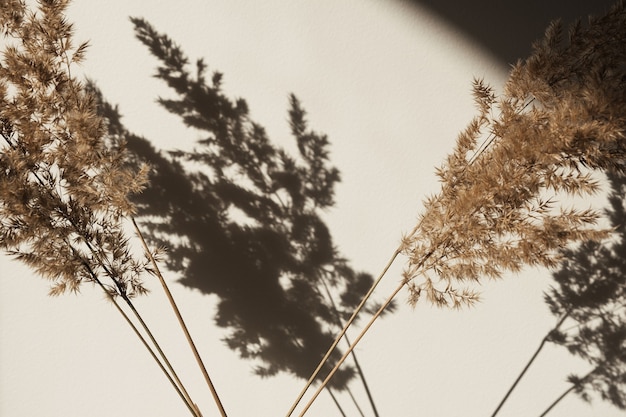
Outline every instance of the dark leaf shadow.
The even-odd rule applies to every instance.
[[[201,135],[193,151],[158,151],[147,140],[126,131],[116,108],[107,103],[94,87],[100,101],[100,111],[107,121],[110,134],[124,138],[136,164],[146,163],[151,167],[150,186],[134,198],[140,223],[147,231],[152,244],[167,247],[166,267],[182,275],[181,284],[218,297],[215,324],[226,329],[225,343],[242,357],[253,360],[259,375],[271,376],[284,371],[307,380],[339,331],[336,317],[348,318],[374,280],[371,275],[355,271],[338,252],[321,213],[333,205],[334,186],[340,179],[339,171],[329,163],[328,137],[308,129],[305,111],[294,95],[289,98],[289,121],[299,154],[293,156],[271,143],[263,128],[249,118],[247,105],[243,99],[231,100],[221,92],[222,75],[215,72],[207,81],[206,66],[202,60],[196,63],[194,75],[189,72],[188,59],[168,37],[157,32],[144,20],[132,19],[137,36],[160,62],[156,75],[175,91],[175,98],[159,99],[160,104]],[[354,369],[346,365],[333,378],[333,388],[342,389],[354,374]],[[324,377],[342,352],[336,351],[319,376]],[[329,300],[325,287],[331,288]],[[378,308],[372,304],[367,310]]]
[[[577,248],[564,250],[560,269],[553,274],[555,284],[544,296],[553,314],[567,319],[551,333],[549,340],[555,344],[565,347],[569,352],[587,361],[591,366],[591,371],[584,376],[571,375],[569,379],[574,391],[583,399],[589,401],[593,392],[622,410],[626,408],[626,174],[622,172],[607,172],[611,188],[606,214],[615,231],[613,239],[606,242],[586,242]]]

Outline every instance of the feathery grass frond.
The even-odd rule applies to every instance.
[[[415,305],[424,294],[433,305],[457,308],[475,303],[479,293],[470,287],[457,288],[458,284],[479,283],[483,277],[498,278],[506,271],[518,271],[525,266],[556,267],[561,258],[560,250],[573,243],[607,237],[611,230],[598,228],[595,224],[600,214],[588,209],[568,209],[558,206],[559,200],[571,196],[590,196],[599,190],[590,173],[594,170],[626,170],[626,118],[623,111],[626,106],[626,12],[621,1],[604,17],[591,20],[587,28],[576,27],[570,31],[569,45],[562,42],[560,24],[555,22],[547,31],[545,40],[537,43],[533,55],[513,68],[501,99],[479,80],[474,80],[474,94],[479,113],[459,136],[454,150],[436,172],[442,182],[441,191],[424,202],[424,211],[414,229],[403,237],[399,250],[409,258],[403,281],[387,300],[393,299],[405,285],[409,289],[409,303]],[[335,370],[367,331],[378,315],[374,315],[336,366]],[[332,376],[332,372],[318,388],[299,416],[304,415]],[[303,391],[287,415],[289,417],[303,396]],[[479,138],[484,134],[488,135],[479,145]],[[345,333],[346,326],[335,342]]]
[[[98,285],[108,296],[158,364],[192,414],[197,417],[201,416],[152,333],[130,299],[147,292],[142,279],[150,266],[146,260],[135,258],[124,230],[124,221],[136,211],[128,196],[142,190],[147,180],[147,169],[143,166],[137,171],[129,164],[124,142],[108,134],[104,121],[98,114],[93,94],[71,72],[72,66],[81,61],[87,48],[87,42],[74,48],[72,36],[73,29],[63,16],[69,1],[47,0],[38,2],[38,10],[30,11],[22,1],[4,2],[0,14],[0,25],[4,39],[2,56],[0,60],[0,137],[0,248],[53,282],[50,295],[79,291],[86,281]],[[116,298],[121,298],[131,311],[139,326],[135,324],[121,308]]]
[[[567,45],[561,39],[560,23],[555,23],[548,29],[544,40],[536,44],[533,56],[514,67],[500,99],[480,81],[474,81],[474,92],[479,114],[459,137],[454,151],[437,171],[442,184],[440,193],[425,202],[419,224],[403,241],[404,253],[410,259],[405,279],[413,281],[423,274],[421,284],[413,283],[409,289],[412,304],[424,294],[433,303],[440,306],[458,306],[466,301],[471,304],[473,291],[455,289],[456,283],[479,282],[482,277],[497,278],[505,271],[518,271],[525,265],[556,267],[560,258],[560,249],[574,242],[605,237],[609,231],[596,229],[595,223],[600,214],[592,210],[558,207],[557,202],[570,196],[583,197],[595,194],[600,189],[592,171],[608,169],[624,170],[626,116],[622,113],[626,103],[624,91],[626,56],[626,13],[621,5],[605,17],[593,20],[588,27],[574,29]],[[488,136],[480,147],[477,139],[484,131]],[[423,275],[430,270],[435,276]]]

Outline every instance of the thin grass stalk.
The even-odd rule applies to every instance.
[[[338,400],[330,388],[327,388],[327,391],[331,397],[337,408],[343,417],[347,417],[347,415],[345,413]]]
[[[502,406],[520,381],[543,347],[548,340],[552,332],[559,330],[563,323],[570,315],[571,311],[566,311],[562,316],[557,323],[542,340],[539,346],[524,368],[510,388],[494,412],[490,417],[495,417]],[[593,317],[588,320],[562,330],[564,333],[580,327],[596,319],[598,317]],[[611,311],[614,312],[626,306],[620,305]],[[581,380],[587,379],[590,374],[588,374]],[[561,398],[560,398],[550,407],[553,407]],[[549,409],[544,412],[547,413]]]
[[[190,412],[196,417],[202,417],[202,416],[197,407],[193,402],[182,384],[179,386],[172,377],[145,339],[140,333],[137,327],[132,322],[128,316],[121,308],[115,299],[109,295],[110,298],[120,313],[131,327],[139,339],[149,352],[152,357],[157,363],[162,371],[166,376],[178,394],[185,403]]]
[[[527,371],[534,362],[537,357],[554,331],[558,330],[563,323],[569,315],[569,311],[562,315],[562,316],[557,323],[544,337],[541,341],[538,347],[533,354],[513,383],[500,402],[494,411],[491,415],[491,417],[495,417],[523,377]]]
[[[126,294],[115,277],[115,275],[108,267],[100,252],[81,234],[80,229],[71,218],[66,217],[75,230],[83,239],[87,247],[103,268],[115,285],[121,296],[134,314],[137,319],[159,353],[163,361],[158,360],[144,338],[116,301],[114,303],[117,308],[131,326],[137,335],[147,348],[163,370],[163,362],[172,374],[165,372],[166,375],[171,381],[172,376],[176,382],[175,387],[187,405],[194,408],[193,414],[199,417],[201,415],[193,403],[182,382],[179,378],[168,359],[140,314]],[[90,275],[109,297],[113,298],[106,289],[106,288],[91,268],[88,263],[83,260],[83,263]],[[35,171],[30,171],[42,187],[52,193],[50,189],[46,187],[45,183]],[[6,135],[1,136],[10,147],[15,149],[15,145]],[[73,251],[74,249],[70,243]]]
[[[575,389],[576,385],[573,384],[559,396],[539,417],[543,417],[547,415],[558,403],[566,397],[569,393]]]
[[[496,409],[490,417],[495,417],[514,389],[538,355],[549,338],[552,332],[554,332],[560,329],[564,322],[571,314],[571,310],[564,313],[556,324],[542,340],[539,346],[522,371],[507,392]],[[597,318],[598,317],[593,317],[585,321],[581,322],[575,325],[562,330],[563,332],[567,332],[573,329],[579,328]],[[620,305],[611,311],[614,312],[626,306]],[[584,379],[588,378],[587,374]]]
[[[572,383],[570,387],[567,389],[548,406],[539,417],[544,417],[561,401],[569,394],[579,386],[585,380],[593,373],[593,370],[586,375],[577,383]]]
[[[86,261],[83,261],[83,265],[87,271],[113,304],[148,351],[157,364],[188,408],[195,417],[201,417],[201,415],[193,403],[189,395],[182,384],[179,387],[180,381],[176,382],[166,368],[135,324],[121,307],[115,298],[109,293],[104,285]]]
[[[104,259],[102,259],[100,252],[96,250],[86,238],[84,240],[87,246],[102,267],[118,289],[119,294],[128,306],[156,349],[163,362],[168,369],[180,389],[184,393],[184,397],[195,410],[194,414],[201,417],[201,413],[193,402],[184,385],[178,376],[167,356],[164,352],[147,324],[128,296],[120,285],[114,274],[108,267]],[[91,275],[96,277],[97,281],[104,287],[93,271],[89,268]],[[79,234],[79,228],[69,219],[68,219]],[[35,174],[40,181],[39,177]]]
[[[315,392],[298,417],[303,417],[324,388],[356,346],[376,320],[389,305],[395,297],[406,284],[403,280],[373,316],[344,354],[337,363],[326,378]]]
[[[306,405],[299,417],[303,416],[318,396],[321,391],[328,383],[345,360],[364,336],[372,325],[395,298],[400,291],[408,282],[405,278],[398,286],[381,306],[362,330],[357,337],[337,363]],[[400,249],[397,249],[394,255],[385,267],[380,275],[355,312],[348,323],[344,326],[343,335],[346,332],[348,327],[354,320],[355,316],[371,293],[376,284],[380,281],[400,252]],[[422,257],[417,266],[419,268],[433,255],[432,251]]]
[[[191,404],[196,411],[198,417],[201,417],[201,414],[197,408],[197,406],[193,403],[182,382],[176,373],[173,367],[165,354],[151,331],[134,305],[131,301],[126,295],[121,295],[137,319],[155,347],[157,351],[172,374],[172,375],[191,403]]]
[[[113,273],[107,266],[103,259],[100,257],[100,253],[93,247],[87,239],[84,240],[87,246],[116,286],[118,288],[119,294],[131,310],[143,329],[146,333],[157,351],[163,362],[166,366],[187,400],[195,410],[195,414],[199,417],[201,417],[201,414],[193,402],[184,385],[178,376],[171,363],[157,341],[154,335],[145,321],[130,299],[120,286]],[[95,276],[95,273],[91,272],[92,276]],[[78,232],[78,228],[74,225],[74,226]]]
[[[149,345],[146,340],[135,325],[130,319],[130,318],[121,308],[115,299],[111,296],[107,294],[114,304],[117,309],[126,321],[149,352],[152,357],[157,363],[162,371],[166,376],[178,394],[185,403],[190,412],[196,417],[201,417],[199,411],[189,396],[189,395],[182,385],[179,387],[166,368]]]
[[[352,357],[354,361],[355,366],[359,375],[373,412],[376,417],[380,417],[376,406],[371,392],[363,371],[358,360],[356,355],[354,351],[352,351]],[[346,333],[345,339],[349,346],[352,344]],[[352,397],[351,391],[348,391],[350,396]],[[360,412],[360,407],[356,404]],[[360,415],[363,415],[362,411]]]
[[[85,242],[92,253],[99,261],[107,274],[118,288],[119,294],[128,306],[156,349],[163,362],[168,369],[181,391],[183,392],[186,399],[195,410],[194,414],[199,417],[202,415],[193,402],[184,385],[178,376],[171,363],[157,341],[154,335],[145,321],[130,299],[119,285],[118,281],[114,278],[114,274],[109,269],[103,259],[100,258],[100,254],[85,238]]]
[[[353,351],[351,356],[352,356],[357,372],[358,373],[375,417],[380,417],[371,392],[363,371],[358,360],[355,352]],[[325,280],[322,279],[322,283],[324,287],[327,297],[333,308],[338,327],[342,329],[343,324],[334,300],[333,299],[329,288]],[[363,416],[362,412],[350,390],[348,388],[348,394],[352,397],[353,401],[361,414]],[[350,347],[351,342],[346,332],[344,336],[346,342]]]
[[[348,394],[353,402],[353,403],[357,409],[361,417],[365,417],[365,416],[362,410],[352,392],[348,387],[346,390]]]
[[[386,265],[381,273],[372,285],[361,301],[348,321],[344,326],[342,330],[335,339],[333,343],[330,347],[305,385],[294,402],[285,417],[290,417],[310,386],[315,379],[341,339],[345,334],[350,325],[354,322],[358,314],[362,309],[376,287],[380,282],[397,257],[401,253],[398,247]]]
[[[152,254],[134,218],[131,216],[131,220],[137,234],[141,242],[145,252],[154,268],[155,273],[161,284],[171,306],[178,320],[180,326],[194,355],[194,356],[207,384],[218,409],[222,417],[228,417],[213,383],[201,358],[193,340],[175,301],[163,276],[161,273],[157,263]]]

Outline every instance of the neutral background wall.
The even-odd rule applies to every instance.
[[[197,137],[154,103],[156,96],[169,94],[151,75],[156,62],[133,37],[128,15],[144,17],[179,42],[193,59],[204,56],[210,68],[224,72],[224,90],[248,101],[253,118],[266,127],[270,137],[290,147],[287,119],[287,94],[294,91],[307,109],[312,128],[329,134],[333,161],[341,170],[343,179],[337,190],[337,206],[326,215],[337,245],[356,268],[377,274],[395,249],[403,232],[413,226],[424,196],[437,190],[433,167],[439,164],[473,114],[470,90],[472,77],[483,77],[498,88],[504,82],[508,62],[519,54],[516,33],[491,39],[493,34],[471,36],[450,2],[420,2],[267,0],[262,2],[207,0],[168,2],[110,0],[106,2],[77,1],[70,7],[70,20],[76,22],[77,40],[90,39],[92,45],[82,70],[99,84],[107,98],[118,105],[128,127],[165,148],[187,146]],[[47,297],[47,284],[20,265],[4,257],[0,259],[0,416],[184,416],[186,409],[111,306],[94,289],[77,296]],[[466,312],[442,311],[421,303],[414,311],[405,304],[401,293],[398,312],[377,323],[357,349],[382,416],[488,416],[553,321],[541,297],[550,282],[545,270],[529,270],[496,283],[484,283],[484,301]],[[284,414],[304,383],[284,376],[263,381],[251,373],[251,364],[240,360],[220,342],[221,331],[212,324],[213,299],[175,284],[171,286],[231,416],[279,416]],[[565,378],[571,371],[585,372],[585,364],[571,359],[565,351],[548,348],[501,416],[537,415],[566,387]],[[193,393],[206,417],[217,414],[156,285],[153,294],[140,301],[190,381]],[[592,408],[571,396],[550,415],[576,417],[593,415],[618,416],[618,411],[597,401]],[[536,27],[536,18],[514,14],[515,26],[486,15],[478,27]],[[376,293],[382,299],[397,285],[402,267],[402,259]],[[309,415],[330,416],[339,414],[324,394]],[[553,11],[567,13],[571,4],[584,2],[561,2]],[[356,414],[345,397],[341,399],[352,416]],[[485,36],[499,45],[475,42]],[[435,4],[445,4],[448,10],[434,11]]]

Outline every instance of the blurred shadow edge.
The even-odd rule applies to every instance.
[[[496,59],[506,65],[515,63],[519,59],[523,59],[530,54],[533,42],[542,37],[546,28],[552,20],[561,19],[566,26],[580,18],[584,24],[590,15],[596,16],[606,13],[617,0],[517,0],[513,1],[491,0],[471,0],[467,1],[451,0],[394,0],[429,12],[452,25],[489,51]]]

